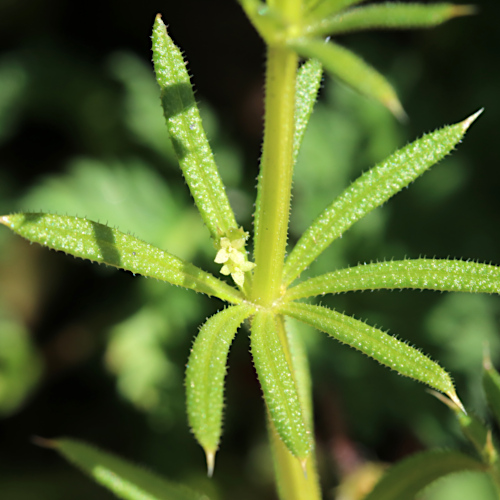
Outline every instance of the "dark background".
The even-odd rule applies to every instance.
[[[221,170],[240,221],[251,231],[251,210],[260,151],[264,47],[235,1],[138,2],[37,0],[0,1],[0,209],[5,213],[20,210],[47,210],[99,218],[162,246],[216,272],[207,236],[190,207],[188,195],[166,142],[138,116],[156,99],[149,77],[151,25],[160,11],[172,37],[185,53]],[[204,456],[189,432],[183,410],[182,370],[199,324],[222,305],[199,296],[76,260],[28,244],[2,230],[0,237],[1,328],[0,339],[0,495],[8,500],[112,498],[53,454],[30,444],[31,435],[50,437],[68,435],[89,441],[150,467],[168,477],[200,487],[216,498],[273,498],[272,465],[267,454],[262,401],[249,356],[246,331],[238,336],[230,356],[225,431],[213,482],[204,479]],[[339,40],[365,58],[392,81],[411,120],[398,124],[386,111],[327,79],[297,169],[291,242],[345,184],[398,147],[428,131],[460,120],[484,106],[484,113],[452,156],[355,228],[313,270],[325,272],[337,266],[378,259],[426,256],[468,258],[500,264],[498,117],[500,113],[499,4],[492,0],[478,3],[479,13],[428,31],[352,34]],[[327,498],[343,476],[363,460],[392,461],[427,446],[450,446],[467,449],[448,410],[425,392],[423,386],[407,381],[318,334],[306,331],[314,380],[320,469]],[[386,292],[327,298],[323,303],[369,320],[428,352],[452,373],[463,401],[485,414],[479,383],[483,343],[489,341],[494,360],[498,360],[499,301],[497,297],[455,296],[416,292]],[[122,201],[113,209],[102,197],[108,187]],[[151,98],[141,107],[142,94]]]

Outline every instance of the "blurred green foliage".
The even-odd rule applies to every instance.
[[[85,216],[111,224],[216,272],[208,234],[191,203],[169,147],[150,60],[149,37],[153,17],[160,8],[190,62],[207,132],[239,222],[250,228],[261,128],[262,47],[235,2],[190,0],[179,5],[92,3],[76,6],[57,0],[47,2],[0,3],[0,207],[3,212],[32,209]],[[202,454],[188,432],[184,407],[183,373],[191,342],[200,323],[217,307],[205,298],[150,280],[80,262],[31,246],[2,230],[0,248],[0,492],[15,500],[111,497],[77,477],[69,467],[28,443],[31,434],[49,437],[66,434],[97,443],[173,478],[207,487]],[[500,264],[500,239],[498,231],[500,173],[495,150],[500,70],[494,63],[500,43],[493,21],[500,13],[497,1],[480,2],[481,15],[424,32],[359,35],[341,39],[392,79],[410,116],[409,125],[398,124],[384,109],[327,80],[304,141],[295,176],[291,229],[292,242],[327,203],[358,175],[409,140],[443,124],[458,121],[484,105],[486,112],[457,152],[387,204],[358,224],[311,266],[311,275],[373,259],[427,256],[472,258]],[[349,466],[336,450],[344,442],[357,459],[393,460],[424,446],[463,446],[452,413],[414,384],[316,333],[301,327],[310,351],[316,397],[318,448],[326,491],[332,490]],[[391,332],[420,346],[453,373],[462,400],[480,410],[484,405],[479,392],[483,342],[490,343],[493,360],[498,362],[500,304],[497,297],[405,292],[363,293],[324,298],[323,303],[390,328]],[[225,434],[215,479],[210,484],[212,498],[222,498],[222,491],[239,498],[273,498],[272,473],[263,447],[264,417],[260,393],[249,359],[247,338],[240,334],[231,352]],[[440,482],[423,498],[488,498],[480,479],[472,476]]]

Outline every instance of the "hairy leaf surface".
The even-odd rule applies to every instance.
[[[25,213],[0,217],[0,222],[30,241],[78,257],[130,271],[132,273],[154,278],[220,298],[229,302],[238,303],[243,300],[240,292],[201,269],[139,239],[105,225],[82,218],[39,213]]]
[[[279,323],[272,313],[266,312],[257,312],[253,318],[251,330],[251,352],[270,416],[276,430],[291,453],[301,461],[306,458],[312,446],[312,437],[309,432],[292,366],[290,352],[286,349],[287,343],[282,322]]]
[[[428,169],[447,155],[462,138],[468,128],[480,112],[478,112],[460,123],[448,126],[426,135],[401,149],[354,181],[331,205],[327,207],[304,233],[288,257],[284,270],[284,284],[288,285],[336,239],[340,236],[357,221],[382,204]]]
[[[450,376],[443,368],[416,349],[388,334],[353,318],[324,307],[300,303],[290,303],[282,306],[282,312],[325,332],[339,341],[357,349],[382,364],[396,371],[400,374],[414,379],[448,395],[456,404],[462,407],[458,399]]]
[[[402,289],[406,288],[442,291],[481,293],[500,293],[500,267],[468,261],[439,259],[422,259],[395,261],[366,264],[343,269],[307,280],[290,289],[287,293],[287,298],[291,300],[328,293],[337,293],[362,290],[393,289]]]
[[[225,192],[224,186],[220,177],[203,127],[187,70],[181,53],[168,35],[164,24],[158,14],[153,27],[153,58],[157,80],[161,90],[161,100],[171,140],[184,176],[200,213],[215,242],[231,228],[237,228],[236,221]]]
[[[223,395],[229,348],[240,325],[254,311],[250,305],[238,305],[224,310],[214,315],[202,326],[193,346],[186,369],[186,386],[187,408],[190,425],[198,441],[206,452],[209,475],[213,472],[215,451],[217,451],[222,431]]]
[[[298,72],[296,86],[295,128],[293,146],[293,156],[294,162],[296,162],[304,134],[315,104],[317,98],[323,72],[321,63],[318,60],[310,59],[301,66]]]

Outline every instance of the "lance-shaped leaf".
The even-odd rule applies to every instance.
[[[254,316],[251,328],[251,351],[258,376],[270,416],[276,430],[290,452],[304,464],[312,445],[312,440],[302,406],[295,376],[291,366],[292,362],[282,322],[278,323],[273,314],[269,312],[259,311]]]
[[[209,477],[213,473],[215,454],[218,448],[222,430],[223,395],[228,353],[231,344],[241,323],[254,311],[250,305],[239,305],[224,310],[209,318],[202,327],[194,343],[186,369],[186,385],[187,411],[190,425],[196,438],[206,453],[208,473]]]
[[[303,234],[285,262],[284,275],[284,284],[288,285],[337,238],[339,237],[357,221],[382,204],[448,154],[462,138],[468,128],[481,112],[481,110],[460,123],[437,130],[406,146],[358,178],[329,206],[323,212]]]
[[[207,496],[192,490],[182,485],[171,482],[153,473],[112,454],[101,450],[83,442],[76,440],[64,438],[56,440],[48,440],[36,437],[35,443],[42,446],[56,449],[62,456],[89,476],[98,483],[114,493],[118,498],[126,500],[208,500]]]
[[[331,16],[321,19],[308,25],[304,29],[304,34],[317,36],[334,35],[355,31],[375,29],[397,29],[428,28],[436,26],[456,17],[473,14],[475,10],[472,6],[441,3],[426,5],[414,3],[407,4],[399,3],[382,3],[356,8]]]
[[[306,323],[328,334],[339,341],[360,351],[384,365],[396,371],[400,374],[417,380],[445,394],[462,409],[461,403],[456,394],[452,380],[448,373],[440,366],[418,350],[382,331],[353,318],[324,307],[293,302],[282,306],[281,312]]]
[[[365,0],[310,0],[307,5],[307,19],[312,20],[319,20],[333,15],[351,6],[364,2]]]
[[[379,102],[389,109],[398,119],[403,120],[406,116],[394,89],[384,76],[351,51],[333,42],[326,42],[318,38],[312,39],[305,37],[288,41],[288,46],[293,49],[300,55],[307,58],[316,58],[322,63],[326,71],[330,73],[333,77],[337,78],[356,91]]]
[[[127,270],[133,273],[154,278],[210,295],[215,296],[232,303],[239,303],[243,300],[240,292],[197,267],[174,256],[135,237],[104,225],[82,218],[39,213],[22,213],[0,217],[0,222],[30,241],[81,258]]]
[[[157,80],[161,90],[161,100],[170,137],[182,171],[202,218],[215,242],[231,228],[237,228],[233,212],[230,206],[207,139],[204,131],[188,73],[181,53],[168,35],[159,14],[155,21],[153,31],[153,59]]]
[[[490,356],[486,356],[483,362],[483,366],[484,368],[482,381],[488,404],[489,407],[493,414],[498,425],[500,425],[500,375],[497,370],[493,366],[489,357]]]
[[[287,293],[287,299],[293,300],[306,297],[324,294],[363,290],[392,289],[402,289],[406,288],[444,291],[481,293],[500,293],[500,267],[468,261],[439,259],[422,259],[385,262],[366,264],[340,270],[309,279],[290,289]]]
[[[301,66],[298,72],[296,84],[295,127],[293,145],[293,156],[294,162],[296,162],[304,134],[308,124],[319,91],[322,75],[322,65],[318,60],[310,59]]]
[[[432,450],[418,453],[401,461],[389,469],[382,477],[371,492],[363,500],[405,500],[414,499],[419,492],[437,480],[447,475],[458,472],[475,471],[486,471],[486,466],[479,461],[457,451],[439,450]]]

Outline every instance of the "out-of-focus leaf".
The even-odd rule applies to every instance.
[[[36,442],[41,445],[56,449],[67,460],[87,474],[98,483],[111,491],[119,498],[126,500],[208,500],[207,496],[194,491],[185,486],[176,484],[158,476],[153,473],[114,455],[96,448],[80,441],[69,439],[48,440],[37,438]]]
[[[489,357],[483,360],[483,364],[484,368],[482,381],[488,404],[498,425],[500,425],[500,375],[497,370],[493,366]]]
[[[0,311],[0,416],[6,416],[16,411],[33,389],[40,377],[42,370],[42,362],[36,352],[26,328],[13,318],[9,318],[5,311]]]
[[[288,46],[296,51],[300,55],[307,58],[317,58],[323,65],[325,70],[358,92],[381,103],[391,111],[398,119],[403,120],[406,116],[394,89],[385,77],[348,49],[332,42],[327,43],[320,39],[312,39],[304,37],[288,41]]]
[[[42,211],[50,213],[62,213],[85,217],[91,220],[105,221],[108,226],[126,228],[134,235],[141,239],[161,248],[168,248],[170,252],[189,261],[202,244],[206,244],[206,231],[194,207],[185,205],[184,201],[166,181],[146,164],[136,159],[127,161],[113,161],[105,162],[89,158],[77,158],[70,163],[65,173],[46,177],[30,189],[17,205],[19,211]]]
[[[318,20],[305,27],[305,34],[317,36],[328,35],[336,35],[347,32],[375,29],[405,29],[434,27],[455,17],[469,15],[475,12],[474,7],[465,5],[455,5],[447,3],[441,3],[426,5],[415,3],[409,4],[390,2],[391,3],[375,4],[357,8]]]
[[[356,4],[362,3],[367,0],[309,0],[309,1],[306,7],[308,11],[308,18],[317,20],[325,18],[330,16],[340,11]]]
[[[469,440],[486,463],[491,464],[497,460],[497,454],[492,441],[492,433],[480,419],[474,414],[470,412],[466,413],[458,409],[457,409],[456,414],[463,433],[466,437]]]
[[[26,71],[18,61],[8,56],[0,59],[0,144],[8,138],[14,133],[18,114],[23,102],[22,97],[26,87],[27,79]]]
[[[479,461],[457,451],[435,450],[419,453],[401,461],[389,469],[368,495],[363,500],[411,500],[423,489],[438,479],[451,473],[470,471],[484,471],[487,467]]]
[[[140,142],[152,148],[163,155],[175,165],[176,160],[171,142],[165,132],[165,121],[159,104],[160,92],[149,64],[145,61],[128,52],[116,52],[111,55],[107,63],[110,73],[121,82],[125,90],[125,122],[129,129]]]

